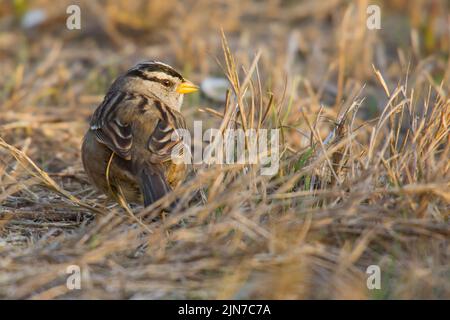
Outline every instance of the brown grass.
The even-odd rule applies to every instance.
[[[132,0],[126,7],[119,1],[81,1],[83,28],[79,31],[65,30],[65,8],[70,2],[28,1],[4,2],[0,5],[0,188],[0,298],[54,299],[59,298],[169,299],[173,298],[364,299],[450,298],[450,225],[450,107],[449,12],[445,2],[399,1],[382,4],[382,31],[371,31],[364,28],[367,2],[315,1],[151,1]],[[95,191],[87,181],[80,162],[80,144],[90,116],[113,79],[140,59],[156,58],[172,64],[197,83],[209,75],[227,77],[231,84],[225,106],[197,96],[187,97],[183,111],[190,126],[194,119],[222,130],[232,127],[253,128],[278,128],[282,131],[280,172],[272,177],[259,175],[259,166],[194,166],[186,182],[168,196],[150,207],[132,206],[136,219]],[[30,31],[19,26],[25,12],[37,8],[45,9],[47,20]],[[382,290],[367,290],[365,269],[372,264],[381,266]],[[68,290],[66,267],[75,264],[82,269],[82,290]],[[163,210],[175,197],[180,199],[177,208],[167,215]]]

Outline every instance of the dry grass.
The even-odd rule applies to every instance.
[[[0,213],[0,297],[40,299],[65,298],[266,298],[270,299],[341,298],[368,299],[450,298],[450,227],[450,108],[449,11],[445,0],[431,3],[400,0],[382,4],[382,31],[369,31],[365,26],[367,1],[350,2],[342,1],[186,1],[131,1],[127,7],[118,1],[77,1],[82,8],[83,30],[70,32],[64,28],[66,3],[36,0],[3,2],[0,6]],[[184,112],[190,126],[195,118],[222,130],[231,127],[282,129],[280,172],[274,177],[260,176],[258,166],[196,166],[180,189],[148,208],[133,206],[134,213],[151,232],[93,189],[83,172],[80,159],[80,145],[89,118],[113,78],[140,59],[157,58],[177,66],[189,78],[199,83],[206,75],[225,75],[232,83],[226,106],[196,96],[186,99]],[[45,9],[47,21],[30,31],[19,26],[24,13],[36,7]],[[382,268],[382,290],[369,291],[366,286],[366,267],[375,263]],[[76,264],[82,269],[82,291],[66,289],[66,266]],[[163,215],[165,206],[176,197],[181,199],[175,211]],[[228,38],[221,37],[221,27]]]

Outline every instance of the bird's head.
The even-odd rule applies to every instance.
[[[147,61],[138,64],[126,72],[123,84],[125,90],[141,94],[153,96],[169,107],[180,110],[184,94],[191,93],[197,91],[198,87],[191,82],[183,78],[184,77],[170,66],[161,62],[155,61]]]

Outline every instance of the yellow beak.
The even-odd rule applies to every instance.
[[[180,84],[177,88],[176,91],[181,94],[186,94],[198,91],[199,87],[195,85],[191,82],[187,80],[186,80]]]

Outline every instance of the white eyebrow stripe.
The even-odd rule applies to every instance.
[[[151,72],[146,72],[146,74],[152,77],[155,77],[159,79],[167,79],[173,82],[174,83],[178,81],[179,81],[179,79],[167,74],[163,72],[157,71],[153,71]]]

